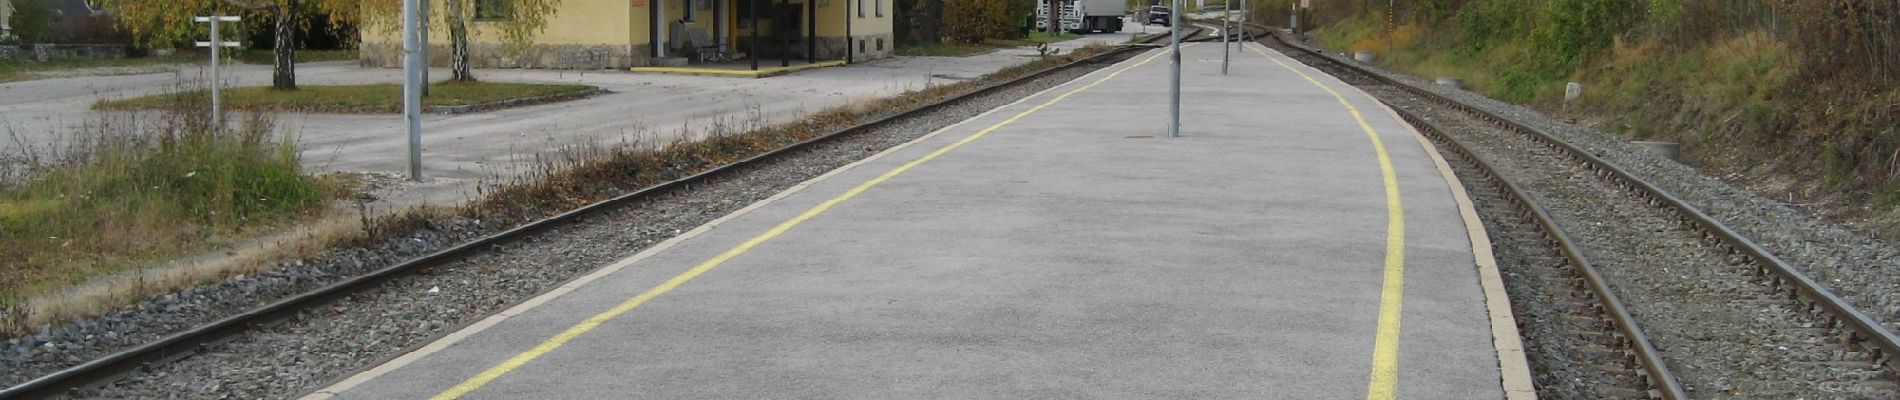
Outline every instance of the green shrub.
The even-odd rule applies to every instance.
[[[944,0],[944,16],[941,22],[943,36],[955,42],[967,44],[977,44],[990,40],[1015,38],[1020,36],[1022,23],[1027,16],[1034,14],[1033,4],[1023,0]],[[1030,4],[1028,11],[1024,11],[1024,4]]]
[[[13,12],[9,19],[9,24],[14,34],[27,44],[39,43],[45,41],[53,32],[53,26],[57,22],[58,16],[54,7],[53,0],[11,0]]]

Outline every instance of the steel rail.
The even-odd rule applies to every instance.
[[[1627,308],[1594,265],[1582,253],[1580,249],[1559,226],[1546,210],[1532,202],[1528,194],[1512,181],[1506,178],[1489,162],[1480,157],[1461,141],[1444,134],[1442,128],[1408,110],[1392,107],[1402,118],[1434,139],[1450,144],[1451,149],[1479,166],[1483,174],[1503,188],[1510,198],[1537,222],[1549,243],[1557,247],[1571,266],[1580,272],[1583,279],[1629,346],[1624,348],[1627,363],[1633,363],[1643,368],[1652,396],[1670,400],[1688,399],[1685,388],[1681,385]]]
[[[589,217],[661,194],[683,189],[756,166],[820,145],[892,124],[897,121],[917,117],[1008,88],[1019,86],[1052,74],[1084,65],[1097,64],[1121,55],[1154,47],[1125,45],[1106,52],[983,87],[973,91],[839,130],[671,181],[641,189],[442,250],[277,301],[158,339],[0,390],[0,399],[26,399],[57,398],[75,391],[111,382],[134,370],[171,362],[196,354],[259,326],[286,319],[312,308],[330,303],[347,296],[376,288],[390,280],[426,272],[430,268],[465,259],[506,243],[512,243],[555,228],[576,224]],[[1153,35],[1139,41],[1147,44],[1162,39],[1166,35]],[[1201,31],[1197,29],[1186,34],[1193,36]]]
[[[1319,50],[1285,40],[1278,31],[1273,31],[1272,38],[1286,45],[1317,56],[1334,64],[1438,103],[1444,104],[1509,130],[1527,135],[1551,148],[1561,150],[1579,160],[1601,177],[1614,178],[1647,199],[1651,205],[1675,212],[1682,220],[1699,228],[1730,255],[1743,254],[1754,267],[1756,275],[1769,279],[1772,286],[1793,292],[1793,298],[1806,300],[1807,308],[1819,307],[1825,311],[1829,328],[1846,328],[1846,347],[1859,346],[1869,351],[1868,360],[1877,367],[1891,364],[1896,356],[1900,356],[1900,337],[1779,257],[1695,207],[1655,185],[1577,146],[1557,138],[1550,133],[1478,107],[1460,102],[1435,92],[1385,76],[1358,65],[1331,57]],[[1842,358],[1848,357],[1847,351],[1842,351]]]

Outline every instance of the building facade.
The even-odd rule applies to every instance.
[[[610,69],[660,65],[673,65],[757,57],[776,62],[779,58],[860,61],[888,57],[894,48],[892,0],[562,0],[554,13],[548,17],[546,29],[534,36],[533,44],[522,48],[507,48],[497,26],[506,20],[506,0],[474,0],[476,17],[470,36],[471,65],[486,68]],[[401,64],[400,30],[368,26],[363,29],[360,55],[364,65],[392,67]],[[431,29],[431,65],[446,66],[449,60],[447,30],[438,26]],[[442,13],[442,0],[432,0],[431,12]]]

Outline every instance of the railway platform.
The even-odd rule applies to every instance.
[[[1183,137],[1167,138],[1168,58],[1165,50],[1150,51],[795,187],[313,394],[311,398],[1048,398],[1499,399],[1529,394],[1516,339],[1496,288],[1482,280],[1489,251],[1458,190],[1417,135],[1375,101],[1337,80],[1255,44],[1234,53],[1229,75],[1220,75],[1220,45],[1202,43],[1183,51]]]

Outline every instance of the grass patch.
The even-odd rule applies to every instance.
[[[226,89],[222,94],[222,103],[229,109],[256,111],[385,113],[401,113],[401,86],[397,84],[374,84],[370,85],[304,86],[292,91],[275,90],[269,87],[246,87]],[[584,85],[476,82],[445,82],[431,85],[429,96],[423,99],[425,106],[460,106],[492,103],[500,101],[589,92],[597,89]],[[202,102],[195,100],[209,97],[205,90],[150,96],[128,99],[99,101],[93,108],[103,110],[126,110],[166,108],[181,102]]]
[[[38,79],[35,72],[54,72],[96,68],[149,66],[172,64],[196,64],[208,62],[208,54],[196,52],[181,52],[167,56],[153,56],[116,59],[53,60],[42,62],[23,60],[0,60],[0,82],[8,82]],[[357,58],[357,50],[299,50],[296,54],[297,62],[303,62],[353,60]],[[243,50],[234,55],[237,60],[244,63],[268,65],[273,64],[274,60],[271,50]]]
[[[357,60],[358,56],[357,50],[350,49],[340,50],[300,50],[295,51],[295,58],[298,63],[312,62]],[[250,64],[273,65],[275,61],[274,52],[268,49],[247,49],[237,53],[234,58],[242,62]]]
[[[276,138],[271,120],[257,115],[233,128],[218,130],[191,107],[180,105],[177,112],[166,113],[159,121],[96,124],[85,129],[58,155],[7,161],[0,171],[0,308],[11,309],[28,298],[98,278],[197,253],[246,237],[248,233],[280,226],[325,208],[328,202],[344,192],[342,183],[305,175],[293,144]]]
[[[128,67],[199,62],[204,61],[187,55],[177,54],[178,55],[115,59],[53,60],[42,62],[23,60],[0,60],[0,82],[8,82],[38,79],[34,72],[55,72],[81,69],[115,67]]]
[[[1045,32],[1032,32],[1027,38],[990,40],[980,44],[952,43],[924,44],[907,46],[896,49],[896,55],[910,56],[962,57],[986,53],[1001,48],[1031,46],[1047,43],[1051,43],[1083,38],[1083,35],[1065,32],[1058,35],[1050,35]]]
[[[902,56],[960,57],[975,55],[990,52],[1002,46],[996,46],[973,44],[941,43],[937,44],[920,44],[896,48],[895,54]]]
[[[987,45],[1008,47],[1023,46],[1031,46],[1046,43],[1051,43],[1084,38],[1083,35],[1067,32],[1062,32],[1057,35],[1050,35],[1046,32],[1037,31],[1029,33],[1028,38],[999,40],[993,40],[986,43]]]

